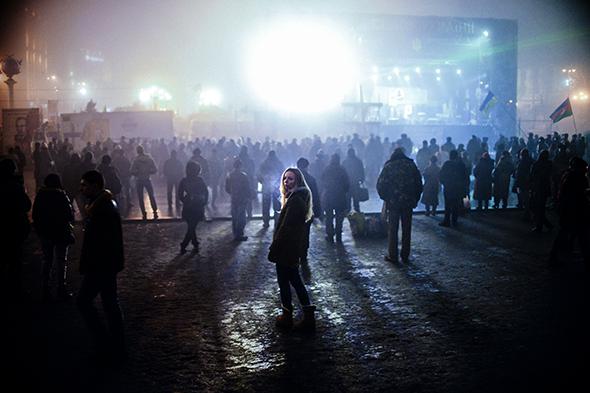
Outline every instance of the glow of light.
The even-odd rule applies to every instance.
[[[79,92],[82,96],[86,96],[88,92],[86,88],[85,87],[81,87],[79,90]]]
[[[221,104],[222,98],[221,92],[215,88],[206,88],[201,91],[199,98],[199,106],[218,106]]]
[[[576,96],[575,94],[573,97],[573,100],[577,100],[578,98],[577,94]]]
[[[337,107],[347,93],[353,92],[358,83],[358,70],[357,57],[349,46],[349,40],[343,35],[328,21],[309,19],[280,19],[263,29],[246,45],[246,74],[252,88],[260,98],[277,109],[289,112],[320,112]]]
[[[562,69],[562,73],[566,73],[567,70],[566,69]]]
[[[441,72],[441,71],[438,67],[436,70],[435,68],[435,73],[438,74],[442,73]]]
[[[457,75],[461,75],[462,74],[462,70],[461,69],[457,69],[456,72]]]
[[[139,100],[143,103],[148,103],[154,100],[163,101],[170,101],[172,98],[170,94],[164,89],[157,86],[150,86],[152,87],[144,88],[140,89],[139,96]]]
[[[421,73],[421,71],[420,67],[416,67],[415,70],[416,73],[419,74]]]
[[[52,74],[51,79],[55,81],[57,79],[56,76],[57,75],[53,75]]]
[[[576,69],[572,69],[572,72],[575,73],[576,71]]]
[[[436,81],[440,82],[441,81],[441,77],[439,76],[437,76],[436,79]]]
[[[404,78],[405,81],[408,82],[410,81],[410,76],[409,75],[405,75]]]
[[[375,74],[371,76],[371,78],[373,82],[373,83],[377,83],[378,81],[378,75],[375,75]]]
[[[397,76],[399,76],[400,72],[399,68],[397,67],[396,66],[393,70],[394,74]]]
[[[378,66],[374,65],[372,67],[372,72],[374,73],[378,73],[379,71],[379,70]]]
[[[390,75],[388,75],[387,78],[388,81],[391,81],[392,80],[392,76]]]
[[[483,36],[485,37],[489,37],[489,31],[485,30],[483,32]]]

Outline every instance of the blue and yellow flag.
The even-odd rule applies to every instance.
[[[497,99],[495,95],[490,91],[488,91],[488,93],[479,108],[479,111],[484,111],[487,115],[491,109],[496,105],[497,101]]]

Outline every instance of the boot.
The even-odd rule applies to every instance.
[[[315,331],[315,314],[316,306],[312,305],[307,306],[303,306],[303,318],[295,324],[294,329],[300,332],[310,333]]]
[[[277,317],[276,320],[276,326],[281,329],[290,329],[293,325],[292,311],[284,307],[282,307],[282,314]]]

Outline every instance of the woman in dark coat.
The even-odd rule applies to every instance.
[[[191,242],[194,248],[193,251],[198,253],[199,245],[196,235],[196,227],[199,221],[205,220],[204,212],[208,199],[208,190],[203,179],[199,176],[201,168],[199,164],[193,161],[189,161],[186,166],[186,176],[180,182],[178,190],[179,198],[183,205],[182,213],[182,217],[187,223],[187,231],[183,240],[180,245],[180,250],[181,254],[185,254],[188,243]]]
[[[492,196],[492,184],[493,180],[492,173],[494,169],[494,160],[491,159],[488,152],[484,152],[478,163],[475,167],[473,172],[475,179],[473,199],[477,200],[478,204],[477,209],[481,210],[483,206],[486,210],[489,205],[489,201]]]
[[[46,300],[51,298],[49,283],[50,274],[54,260],[57,262],[58,281],[57,295],[62,299],[66,299],[71,296],[66,289],[67,261],[68,246],[74,242],[73,227],[74,215],[71,203],[62,186],[60,177],[56,174],[49,174],[44,180],[44,186],[38,192],[35,198],[32,215],[35,229],[41,241],[44,259],[42,279],[43,291],[43,296]]]
[[[427,216],[436,214],[436,209],[438,205],[438,197],[440,190],[440,168],[437,163],[437,157],[433,155],[430,159],[430,164],[425,168],[423,172],[424,184],[421,202],[425,205],[426,215]]]
[[[293,309],[290,285],[292,285],[303,308],[304,318],[297,325],[298,329],[309,331],[315,329],[315,319],[314,314],[315,306],[311,305],[308,293],[302,281],[299,271],[299,262],[302,255],[302,249],[301,245],[304,240],[306,222],[312,219],[313,215],[311,192],[300,170],[296,168],[287,168],[281,178],[281,190],[282,208],[274,234],[268,257],[269,261],[275,263],[282,304],[282,313],[276,320],[277,326],[281,328],[290,328],[293,324]]]

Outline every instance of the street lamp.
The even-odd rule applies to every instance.
[[[17,60],[12,57],[12,55],[9,55],[1,60],[1,71],[9,78],[4,82],[8,85],[9,99],[9,107],[12,108],[14,107],[14,86],[17,82],[12,77],[20,73],[20,67],[23,60]]]

